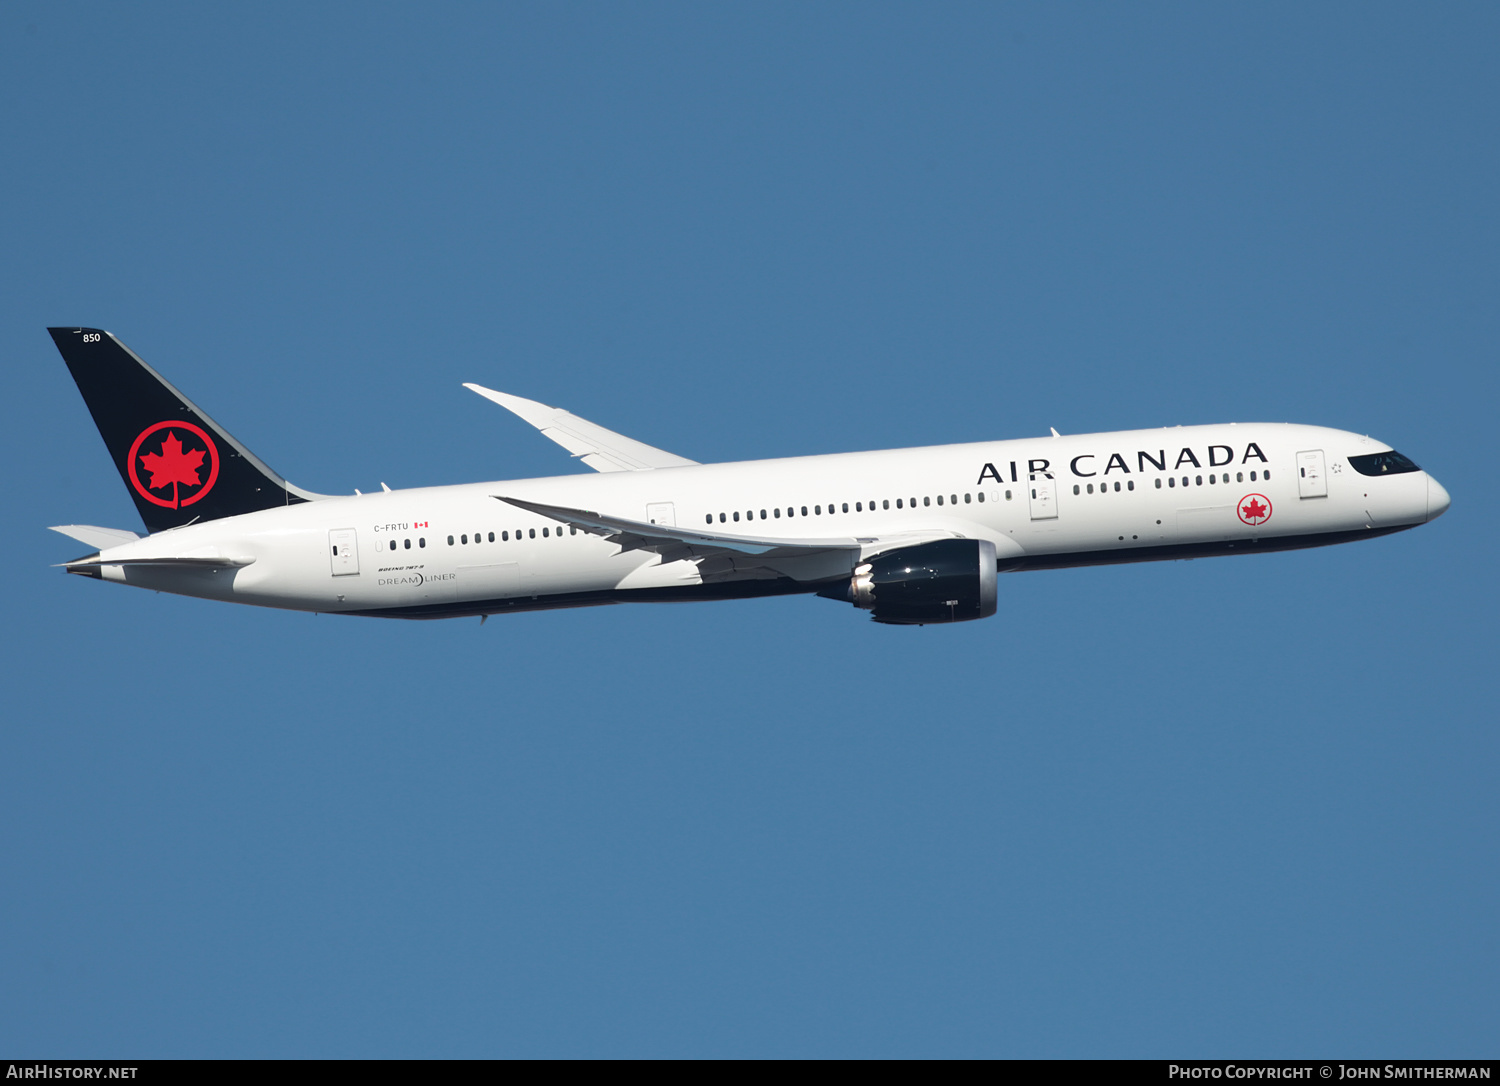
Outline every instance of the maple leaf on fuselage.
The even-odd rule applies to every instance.
[[[1263,518],[1266,514],[1267,510],[1266,506],[1253,499],[1243,509],[1244,515],[1249,519],[1258,519]]]
[[[152,478],[149,487],[153,489],[159,489],[173,483],[196,487],[200,485],[199,472],[205,453],[202,449],[184,453],[181,442],[170,429],[162,444],[160,453],[147,453],[141,456],[142,467],[151,473]]]

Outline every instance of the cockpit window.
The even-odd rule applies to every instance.
[[[1376,476],[1414,472],[1420,470],[1418,466],[1408,458],[1395,451],[1348,457],[1349,461],[1356,471],[1367,476]]]

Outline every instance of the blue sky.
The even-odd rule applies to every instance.
[[[1497,397],[1500,19],[1493,5],[664,5],[9,5],[0,10],[0,328],[11,384],[0,441],[12,562],[0,686],[0,1054],[35,1056],[1493,1056],[1500,1017],[1494,507],[1488,496]],[[44,327],[72,323],[108,327],[289,479],[325,493],[553,474],[579,467],[527,426],[459,386],[470,380],[559,405],[648,442],[706,461],[1231,420],[1308,422],[1373,433],[1433,471],[1455,500],[1440,522],[1379,541],[1291,554],[1003,577],[998,617],[951,628],[881,628],[848,606],[814,598],[554,612],[487,622],[397,623],[278,613],[130,591],[50,569],[80,551],[46,524],[140,525]]]

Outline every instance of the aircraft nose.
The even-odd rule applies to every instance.
[[[1448,509],[1451,503],[1451,498],[1446,489],[1429,474],[1427,478],[1428,496],[1428,507],[1427,518],[1429,522],[1441,515]]]

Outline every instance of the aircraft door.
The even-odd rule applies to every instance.
[[[1030,515],[1032,520],[1053,519],[1057,517],[1056,492],[1056,484],[1049,472],[1030,473],[1029,485],[1030,503]]]
[[[1323,450],[1301,451],[1297,455],[1299,494],[1301,498],[1327,497],[1327,487],[1324,454]]]
[[[356,530],[351,528],[331,530],[329,536],[331,571],[333,576],[357,575],[359,571]]]
[[[665,502],[647,504],[647,523],[669,526],[675,526],[675,514],[674,503]]]

